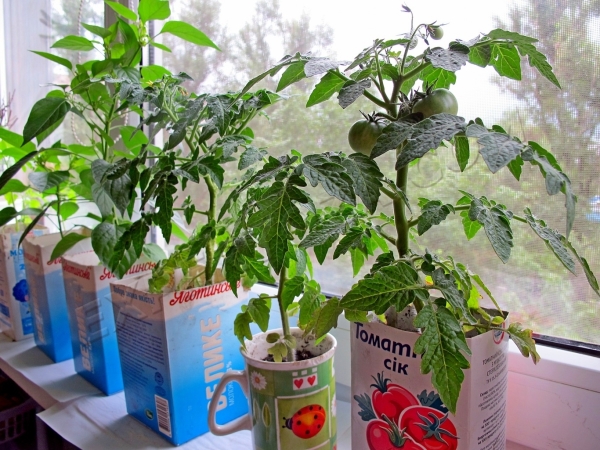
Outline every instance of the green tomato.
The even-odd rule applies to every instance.
[[[379,120],[376,119],[371,116],[365,116],[366,120],[360,120],[354,123],[350,129],[348,135],[349,146],[356,152],[369,156],[378,139],[386,125]]]
[[[442,28],[439,26],[433,26],[429,27],[429,33],[430,37],[434,40],[440,40],[444,36],[444,32]]]
[[[422,113],[425,119],[435,114],[446,113],[456,115],[458,111],[458,103],[456,98],[449,90],[442,88],[433,91],[428,95],[414,104],[412,111],[414,113]]]

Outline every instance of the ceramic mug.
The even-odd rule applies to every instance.
[[[214,392],[209,407],[208,420],[209,428],[213,434],[221,436],[243,430],[251,430],[254,450],[290,450],[315,449],[336,450],[336,405],[333,357],[337,342],[333,336],[327,335],[317,346],[314,339],[302,337],[302,330],[292,327],[292,334],[296,337],[298,349],[307,350],[316,356],[308,360],[280,363],[270,362],[263,360],[268,356],[267,349],[272,345],[266,342],[267,335],[272,332],[282,332],[277,330],[255,335],[252,340],[246,342],[246,349],[241,351],[245,361],[245,371],[229,371],[224,374]],[[250,412],[245,416],[223,425],[217,424],[215,418],[219,398],[231,381],[239,383],[248,399]]]

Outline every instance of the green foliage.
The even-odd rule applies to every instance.
[[[419,55],[412,54],[412,40],[421,38],[428,45],[429,28],[434,24],[423,24],[399,39],[375,41],[348,63],[298,53],[288,56],[247,83],[245,89],[284,70],[277,88],[284,88],[305,78],[321,75],[309,97],[308,106],[314,106],[338,94],[337,102],[344,109],[363,97],[375,104],[386,124],[369,158],[328,153],[302,156],[301,161],[287,160],[289,165],[280,164],[270,185],[248,192],[245,206],[255,217],[240,220],[240,230],[257,239],[258,246],[265,248],[274,272],[285,274],[287,247],[284,242],[300,238],[300,248],[313,248],[319,262],[323,263],[329,250],[335,246],[333,258],[350,251],[355,275],[376,247],[383,251],[369,273],[355,284],[340,300],[321,301],[304,286],[304,296],[299,305],[303,329],[320,337],[337,323],[337,315],[345,311],[348,318],[363,319],[369,311],[379,315],[414,305],[419,313],[414,324],[423,331],[415,350],[423,355],[422,372],[431,373],[434,385],[451,411],[455,411],[469,351],[465,337],[465,331],[484,332],[497,329],[504,319],[504,313],[489,314],[478,306],[483,292],[500,309],[490,291],[480,278],[449,256],[443,259],[426,251],[421,254],[409,250],[409,238],[421,236],[459,216],[467,239],[473,239],[481,228],[503,264],[508,262],[515,243],[512,224],[526,223],[569,271],[574,271],[576,260],[580,263],[592,288],[597,291],[598,284],[586,261],[580,257],[567,239],[573,225],[576,198],[569,180],[551,153],[534,141],[524,143],[498,126],[486,127],[479,118],[471,121],[446,112],[426,118],[412,107],[435,89],[451,87],[456,81],[458,71],[468,63],[481,67],[492,66],[500,76],[518,80],[522,78],[521,57],[527,57],[531,67],[555,86],[561,87],[545,57],[536,47],[537,40],[521,34],[497,29],[468,41],[452,41],[447,48],[427,48]],[[454,144],[456,161],[461,172],[466,171],[476,149],[493,175],[506,167],[516,180],[520,179],[524,161],[540,168],[549,196],[562,192],[566,199],[567,237],[551,229],[526,208],[524,216],[516,215],[503,204],[484,196],[461,192],[456,203],[434,199],[421,198],[418,213],[410,210],[406,195],[410,170],[427,155],[449,145],[445,143]],[[304,179],[315,187],[320,184],[326,194],[343,202],[337,209],[313,210],[313,203],[302,197],[302,183],[297,178]],[[356,195],[373,215],[381,202],[381,193],[393,201],[394,218],[383,216],[364,217],[356,206]],[[525,354],[537,359],[531,332],[515,326],[509,333]],[[396,182],[384,178],[380,157],[392,149],[396,151]],[[291,283],[287,291],[300,296],[300,280],[297,276],[289,280],[281,277],[280,284]],[[237,196],[256,182],[249,174],[249,181],[236,191]],[[397,235],[391,237],[383,229],[390,224],[394,226]],[[387,242],[396,246],[397,256],[387,250]],[[304,219],[295,203],[309,210]],[[420,80],[424,92],[412,91]],[[444,298],[435,299],[430,291],[438,291]],[[288,186],[294,186],[294,196],[286,194]],[[261,225],[270,231],[265,235]]]

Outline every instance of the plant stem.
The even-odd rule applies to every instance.
[[[58,185],[57,188],[56,194],[57,200],[57,219],[58,229],[62,239],[62,237],[64,237],[62,229],[62,220],[60,214],[60,203],[61,205],[60,192]]]
[[[206,182],[209,194],[209,207],[207,211],[207,217],[208,223],[215,222],[216,224],[217,210],[217,187],[209,176],[205,176],[204,178]],[[212,278],[218,262],[214,260],[215,243],[215,239],[211,238],[208,242],[205,249],[206,253],[206,263],[205,267],[206,275],[206,285],[212,284]]]
[[[284,286],[287,278],[286,269],[285,265],[283,265],[279,277],[279,281],[277,297],[278,304],[279,306],[281,319],[284,338],[291,335],[291,334],[288,316],[286,311],[284,308],[282,295]],[[294,349],[288,346],[288,353],[286,358],[289,363],[295,360],[295,356]]]
[[[396,197],[393,201],[393,207],[395,223],[397,234],[397,240],[396,245],[399,257],[403,257],[407,255],[409,248],[409,231],[408,222],[405,209],[405,203],[402,198]],[[403,167],[397,171],[396,186],[404,192],[406,193],[408,170],[408,166]],[[399,148],[396,153],[399,154],[401,150]]]

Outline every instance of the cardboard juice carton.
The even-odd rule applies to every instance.
[[[19,241],[25,226],[9,225],[0,228],[0,328],[7,336],[14,340],[20,340],[33,336],[33,322],[29,302],[29,291],[25,271],[25,266],[22,247],[19,246]],[[37,226],[29,232],[29,236],[40,236],[47,233],[47,228]]]
[[[61,257],[51,261],[52,250],[61,239],[59,232],[25,239],[22,244],[29,292],[29,297],[33,320],[33,331],[36,344],[43,352],[55,362],[61,361],[72,358],[71,340],[62,268]],[[73,254],[92,251],[90,239],[84,239],[75,244],[66,254]]]
[[[75,369],[81,376],[106,394],[110,395],[123,389],[121,369],[109,282],[117,279],[107,268],[100,264],[98,256],[92,252],[78,254],[62,257],[62,268],[71,334],[71,340]],[[140,260],[130,268],[124,278],[150,270],[154,267],[155,263],[148,261]]]
[[[239,298],[234,296],[228,283],[224,281],[208,286],[162,294],[152,294],[147,291],[149,275],[111,282],[111,290],[123,376],[127,412],[175,445],[179,445],[208,431],[207,419],[208,405],[218,382],[227,370],[243,370],[244,364],[239,343],[233,332],[233,323],[242,303],[247,300],[248,293],[238,288]],[[219,398],[218,423],[226,423],[245,414],[248,410],[247,401],[239,385],[230,383],[225,394]]]
[[[353,450],[365,450],[378,438],[387,438],[389,430],[394,431],[388,420],[397,426],[397,431],[405,429],[402,437],[409,448],[444,448],[472,450],[505,450],[506,409],[508,372],[508,336],[502,331],[490,332],[466,339],[472,355],[465,355],[471,366],[465,372],[455,414],[450,413],[431,384],[431,373],[424,375],[420,370],[421,356],[414,353],[414,345],[420,334],[396,329],[377,322],[364,323],[352,323],[350,333],[351,343],[352,391],[351,422]]]

